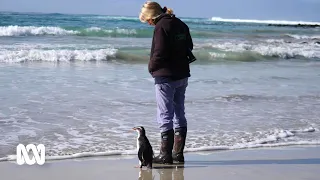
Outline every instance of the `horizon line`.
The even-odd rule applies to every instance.
[[[56,14],[73,15],[95,15],[112,16],[118,16],[131,17],[135,17],[139,18],[139,13],[137,16],[131,15],[121,15],[113,14],[115,15],[110,14],[96,13],[70,13],[54,12],[44,12],[38,11],[34,12],[30,11],[14,11],[0,10],[0,14],[1,12],[18,13],[32,13],[37,14],[35,13],[42,14]],[[199,17],[201,16],[197,17],[193,16],[194,17],[190,16],[181,16],[179,17],[190,18],[202,18],[204,19],[209,18],[209,19],[212,17]]]
[[[296,21],[304,22],[315,23],[319,24],[320,22],[320,21],[312,20],[294,20],[276,19],[267,19],[241,18],[235,18],[237,17],[230,18],[218,16],[205,17],[185,16],[180,16],[176,15],[177,17],[184,18],[191,18],[208,19],[212,20],[213,19],[220,19],[225,21],[226,20],[237,20],[246,21],[250,20],[261,21],[279,21],[298,22]],[[109,16],[135,17],[138,19],[139,18],[138,14],[137,16],[131,15],[122,15],[112,14],[94,13],[71,13],[53,12],[45,12],[37,11],[39,12],[27,11],[16,11],[0,10],[0,13],[21,13],[40,14],[53,14],[72,15],[89,15],[100,16],[98,15],[105,16]]]

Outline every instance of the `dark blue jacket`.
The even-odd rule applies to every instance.
[[[179,79],[187,77],[190,77],[190,72],[189,63],[187,59],[188,49],[193,50],[193,44],[189,29],[187,25],[178,18],[173,15],[163,14],[155,20],[155,26],[150,56],[150,60],[148,65],[148,69],[150,73],[153,77],[169,77],[173,79]]]

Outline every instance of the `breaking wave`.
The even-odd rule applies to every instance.
[[[270,24],[274,24],[291,25],[296,25],[300,24],[307,25],[320,25],[320,22],[313,22],[299,21],[295,21],[277,20],[263,20],[245,19],[227,19],[219,17],[212,17],[211,19],[212,21],[227,22],[244,23],[253,23]]]
[[[297,39],[302,40],[300,39],[313,40],[320,40],[320,35],[301,35],[291,34],[287,34],[287,36]]]
[[[0,27],[0,37],[3,36],[11,37],[18,36],[29,36],[50,35],[68,35],[89,36],[107,36],[116,37],[120,36],[126,37],[130,36],[143,37],[148,37],[152,35],[152,31],[151,30],[147,30],[125,29],[116,28],[112,29],[105,29],[98,27],[93,27],[81,29],[77,28],[70,29],[66,29],[59,27],[46,27],[26,26],[4,26]]]
[[[15,63],[19,62],[32,61],[40,61],[59,62],[57,61],[67,62],[76,60],[81,61],[100,61],[107,60],[115,55],[115,54],[117,50],[115,49],[110,49],[88,50],[50,50],[36,49],[32,49],[30,50],[10,50],[0,51],[0,62]]]
[[[95,45],[51,45],[32,44],[28,45],[11,45],[1,46],[0,53],[0,62],[8,63],[12,63],[30,61],[68,62],[69,61],[103,61],[113,59],[136,62],[140,61],[145,62],[149,60],[149,48],[139,47],[131,48],[125,47],[121,48],[107,47]],[[268,41],[258,44],[249,41],[247,42],[220,42],[201,44],[195,44],[195,47],[193,51],[198,60],[205,62],[205,61],[212,62],[223,60],[224,61],[243,61],[247,62],[254,61],[275,60],[284,59],[315,60],[320,60],[320,46],[311,42],[307,43],[288,43],[278,40],[268,40]]]
[[[151,38],[153,34],[153,29],[149,28],[136,28],[138,29],[130,28],[112,28],[94,27],[96,26],[85,28],[69,28],[50,26],[16,26],[0,26],[0,37],[7,37],[30,36],[44,36],[48,35],[53,36],[80,36],[103,37],[127,37],[144,38],[146,37]],[[238,30],[238,33],[245,33],[243,34],[232,34],[218,30],[210,31],[195,29],[190,29],[192,37],[197,38],[217,38],[226,37],[228,38],[233,37],[246,36],[249,38],[253,35],[247,34],[247,30]],[[290,38],[299,39],[320,40],[320,35],[296,34],[284,34],[279,36],[279,38]],[[273,32],[277,32],[277,30],[270,30],[257,30],[258,33],[268,33]],[[254,36],[259,37],[259,34],[257,34]]]
[[[47,35],[65,35],[76,34],[79,32],[71,30],[66,30],[59,27],[44,27],[26,26],[3,26],[5,27],[0,27],[0,36],[28,36]]]
[[[265,60],[277,58],[288,59],[320,59],[320,49],[319,45],[315,42],[287,42],[283,40],[273,40],[269,39],[269,40],[260,43],[248,41],[228,42],[220,42],[203,44],[197,45],[197,49],[206,49],[209,53],[209,58],[214,59],[243,60],[246,61]],[[202,56],[199,53],[198,56]]]

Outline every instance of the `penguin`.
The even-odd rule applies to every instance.
[[[137,141],[137,145],[138,157],[139,161],[140,169],[144,166],[145,166],[149,169],[152,169],[152,163],[154,156],[153,148],[152,147],[147,137],[146,138],[146,133],[144,127],[140,126],[138,126],[133,128],[138,134]]]

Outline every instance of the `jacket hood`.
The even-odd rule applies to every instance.
[[[175,15],[173,14],[171,15],[166,13],[162,13],[160,16],[155,19],[154,23],[157,24],[157,22],[158,22],[163,18],[168,18],[175,17]]]

